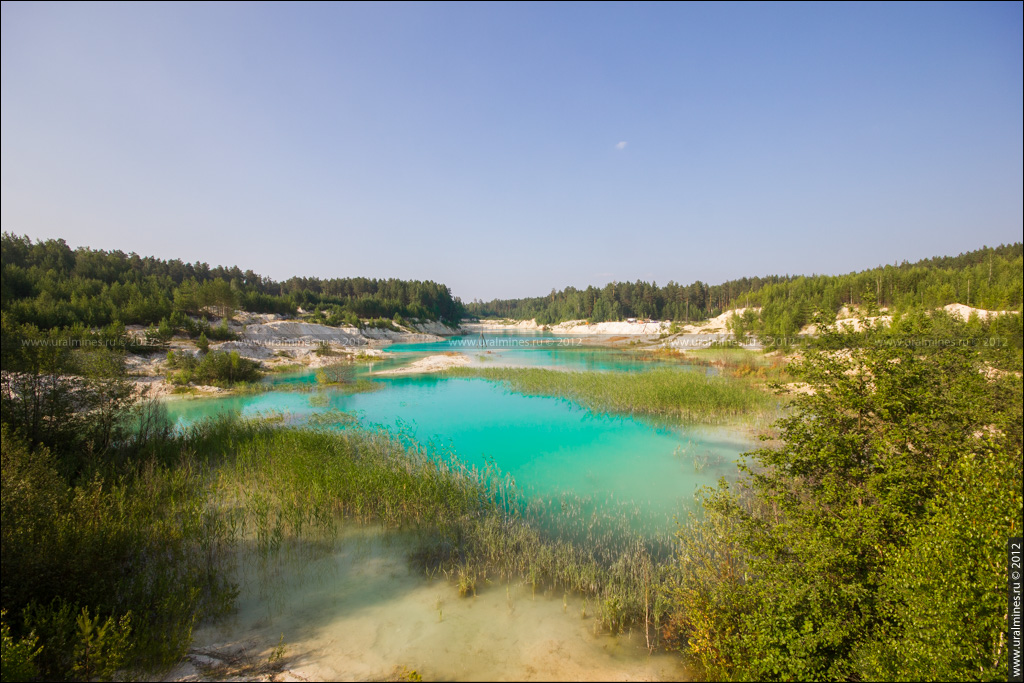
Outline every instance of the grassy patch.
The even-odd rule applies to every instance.
[[[666,605],[659,596],[672,551],[669,533],[654,537],[635,532],[638,511],[625,505],[566,496],[547,501],[525,501],[511,480],[493,467],[467,467],[451,454],[428,450],[388,433],[359,430],[334,431],[335,422],[351,419],[345,414],[324,421],[323,429],[274,428],[267,424],[201,427],[215,432],[213,441],[230,440],[234,456],[218,470],[220,508],[233,511],[232,528],[244,529],[260,552],[277,552],[303,536],[318,537],[335,530],[338,522],[381,523],[388,527],[416,530],[421,542],[410,560],[424,572],[449,576],[462,595],[471,595],[494,579],[523,579],[537,591],[554,590],[587,596],[597,625],[613,633],[642,624],[652,642],[659,640],[658,627]]]
[[[393,434],[355,429],[355,416],[335,410],[299,429],[270,420],[219,419],[199,423],[174,436],[167,431],[120,465],[70,484],[57,476],[44,451],[31,452],[21,443],[4,438],[4,617],[12,647],[24,649],[23,665],[49,678],[107,678],[123,667],[159,668],[173,663],[188,646],[195,623],[230,608],[235,589],[228,581],[239,547],[252,548],[260,558],[331,538],[340,523],[368,523],[414,531],[420,540],[411,560],[424,573],[448,576],[461,595],[472,595],[495,579],[524,580],[534,589],[584,595],[596,627],[614,633],[639,625],[656,645],[667,606],[662,589],[672,554],[667,533],[657,538],[636,531],[638,509],[570,496],[527,502],[510,479],[492,467],[467,467],[451,454],[426,449]],[[111,640],[93,655],[78,657],[90,629],[103,627]]]
[[[777,410],[778,400],[749,379],[708,376],[704,373],[667,368],[631,373],[567,372],[530,368],[463,368],[447,369],[448,376],[476,377],[505,382],[515,391],[531,395],[560,396],[576,401],[594,410],[633,414],[647,414],[672,417],[695,423],[723,423],[737,419],[771,415]]]
[[[307,369],[306,365],[299,363],[289,363],[266,367],[266,371],[272,373],[288,373],[301,371]]]

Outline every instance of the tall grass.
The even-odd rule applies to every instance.
[[[725,346],[713,347],[688,350],[683,357],[688,363],[706,364],[720,368],[723,374],[730,377],[776,382],[786,382],[792,379],[787,370],[788,363],[785,357],[777,353],[769,354],[759,351]]]
[[[326,387],[330,387],[333,391],[348,394],[372,392],[380,389],[385,385],[363,378],[357,378],[354,363],[337,363],[321,367],[315,371],[316,384]]]
[[[42,647],[34,663],[35,676],[50,678],[105,678],[123,663],[159,668],[175,662],[190,641],[193,625],[201,618],[221,613],[230,606],[234,593],[220,569],[232,540],[222,517],[209,507],[208,472],[197,458],[187,456],[168,466],[153,458],[120,466],[117,474],[99,471],[70,485],[58,474],[52,457],[45,449],[30,451],[4,427],[3,440],[3,599],[9,621],[22,633],[38,636]]]
[[[593,601],[596,626],[613,633],[641,626],[651,643],[657,643],[665,607],[663,577],[675,549],[666,526],[652,534],[639,507],[570,496],[527,500],[508,477],[492,467],[465,467],[451,454],[424,449],[385,432],[274,428],[241,423],[229,459],[219,471],[219,497],[227,510],[234,510],[237,529],[249,536],[258,552],[276,553],[298,538],[333,533],[340,522],[381,523],[388,527],[416,531],[420,540],[411,560],[426,574],[449,576],[463,595],[475,593],[491,580],[523,580],[536,592],[577,593]],[[221,440],[228,435],[223,424],[211,426]]]
[[[532,368],[461,368],[447,369],[446,375],[456,377],[477,377],[506,383],[512,390],[531,395],[559,396],[571,399],[593,410],[633,414],[647,414],[671,417],[694,423],[715,424],[746,418],[771,415],[778,407],[778,399],[749,379],[708,376],[704,373],[672,368],[656,369],[635,373],[569,372]]]
[[[330,542],[341,524],[377,524],[414,533],[419,541],[410,561],[427,575],[447,576],[464,596],[477,593],[496,580],[525,582],[533,591],[557,596],[573,593],[586,597],[596,628],[615,633],[639,627],[652,648],[657,645],[667,611],[666,571],[674,550],[668,533],[651,531],[639,507],[571,496],[528,498],[496,467],[467,467],[452,454],[424,448],[391,433],[354,429],[336,430],[335,423],[349,423],[352,416],[339,413],[318,426],[289,427],[267,420],[216,419],[198,423],[173,436],[169,430],[150,429],[131,446],[135,456],[70,486],[57,475],[42,452],[31,453],[4,433],[4,604],[20,611],[6,613],[3,622],[23,638],[37,637],[43,648],[30,663],[41,676],[53,678],[109,678],[120,665],[159,669],[172,663],[188,646],[195,623],[228,611],[238,590],[229,580],[242,547],[256,559]],[[83,645],[97,629],[106,630],[108,643],[83,659]]]

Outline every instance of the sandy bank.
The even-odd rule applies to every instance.
[[[986,320],[1008,314],[1015,313],[1015,311],[997,310],[987,310],[975,308],[962,304],[956,303],[945,305],[944,310],[952,316],[965,321],[969,319],[972,314],[976,315],[980,320]]]
[[[448,353],[429,356],[416,361],[405,367],[389,370],[376,372],[375,375],[399,375],[438,372],[454,367],[464,366],[470,364],[470,358],[464,354],[454,353]]]
[[[665,332],[669,326],[669,322],[613,322],[589,323],[585,320],[567,321],[553,325],[539,326],[534,319],[526,321],[503,321],[499,322],[489,321],[463,323],[461,327],[464,332],[473,333],[485,333],[489,331],[532,332],[545,332],[553,334],[591,335],[650,335]]]
[[[539,326],[535,320],[519,321],[506,320],[498,321],[463,322],[462,327],[464,331],[472,333],[492,331],[543,331],[556,334],[591,335],[621,335],[626,336],[655,335],[667,333],[672,323],[668,321],[640,321],[630,322],[624,321],[589,323],[585,320],[574,320],[546,326]],[[728,322],[734,315],[741,315],[749,309],[742,308],[727,311],[716,317],[700,323],[680,325],[677,329],[686,334],[708,334],[728,332]],[[759,313],[761,309],[752,307],[749,310]]]
[[[864,310],[854,305],[852,309],[844,305],[838,312],[836,322],[828,329],[852,332],[861,332],[868,326],[888,326],[892,324],[893,319],[892,315],[885,314],[887,309],[880,309],[882,315],[872,316],[867,316]],[[973,314],[980,320],[984,321],[1004,315],[1015,313],[1015,311],[995,310],[988,310],[971,307],[960,303],[951,303],[940,309],[945,311],[952,317],[967,321]],[[800,330],[799,335],[814,335],[819,333],[819,326],[812,323],[807,325]]]

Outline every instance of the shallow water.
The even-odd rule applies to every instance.
[[[660,518],[667,529],[672,517],[691,508],[695,491],[735,471],[735,457],[750,444],[734,433],[720,429],[658,426],[636,418],[594,413],[564,399],[526,396],[509,391],[502,384],[480,379],[443,379],[423,376],[380,380],[385,388],[377,392],[350,394],[327,390],[320,392],[275,391],[257,395],[167,402],[172,418],[183,424],[224,412],[237,412],[244,416],[285,414],[290,422],[301,424],[315,414],[338,410],[356,414],[363,426],[380,425],[423,444],[433,444],[441,453],[454,454],[465,463],[482,467],[489,461],[511,477],[525,494],[547,498],[566,493],[596,499],[632,502],[643,511],[643,518]]]
[[[476,597],[460,597],[449,581],[412,572],[406,559],[415,542],[411,536],[364,527],[348,527],[331,550],[280,556],[262,563],[254,553],[241,558],[239,574],[243,588],[236,613],[226,621],[196,630],[196,646],[205,649],[229,649],[245,642],[263,657],[283,638],[289,670],[303,678],[329,680],[381,680],[399,673],[403,668],[420,673],[425,680],[684,680],[689,677],[677,657],[662,653],[649,654],[641,631],[619,637],[595,634],[592,605],[583,617],[581,598],[533,592],[528,585],[499,581],[479,586]]]
[[[607,346],[582,346],[580,338],[558,337],[545,333],[530,334],[490,334],[484,335],[454,337],[431,343],[395,344],[385,347],[386,355],[371,361],[361,362],[354,367],[354,377],[369,377],[380,371],[396,369],[427,356],[453,352],[465,355],[476,366],[537,367],[574,371],[627,372],[669,366],[712,374],[718,373],[714,367],[694,366],[668,356],[656,356],[650,353],[644,354]],[[276,384],[314,383],[314,373],[305,371],[268,377],[268,382]]]
[[[623,372],[636,371],[665,365],[684,366],[678,361],[670,358],[646,359],[633,352],[605,346],[584,346],[580,337],[555,336],[540,332],[530,335],[515,333],[492,333],[450,338],[442,341],[424,344],[396,344],[386,348],[389,353],[423,355],[453,352],[466,354],[475,364],[516,367],[543,367],[566,370],[587,371],[614,371]],[[699,371],[706,372],[707,368],[700,366]]]
[[[283,634],[301,676],[325,679],[362,679],[395,676],[404,666],[430,679],[486,680],[571,679],[686,679],[677,657],[648,654],[642,632],[616,638],[594,634],[593,607],[586,618],[581,617],[582,600],[575,596],[536,594],[522,584],[500,582],[478,586],[478,596],[462,599],[449,581],[410,572],[407,558],[413,540],[398,533],[350,527],[334,550],[315,556],[280,558],[259,569],[254,555],[241,558],[239,611],[230,622],[198,631],[195,643],[203,648],[246,639],[272,648]],[[341,410],[356,415],[361,426],[381,426],[472,465],[491,463],[512,477],[525,496],[557,522],[561,500],[575,496],[586,519],[594,511],[628,512],[630,529],[663,538],[675,528],[675,519],[695,509],[694,491],[736,474],[735,458],[753,444],[732,430],[654,424],[644,419],[595,413],[564,399],[520,395],[493,381],[423,376],[373,377],[371,373],[451,349],[447,341],[435,344],[391,346],[395,356],[385,361],[357,365],[357,374],[382,384],[378,392],[351,394],[325,389],[295,391],[286,385],[316,382],[311,372],[273,378],[284,390],[248,396],[168,401],[169,414],[181,425],[228,411],[247,416],[284,414],[289,423],[302,424],[313,416]],[[518,365],[625,372],[652,367],[652,363],[615,349],[548,345],[509,344],[491,349],[494,365]]]

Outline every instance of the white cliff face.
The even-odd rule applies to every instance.
[[[272,357],[279,351],[287,351],[292,358],[301,358],[312,352],[321,344],[326,343],[334,347],[356,348],[385,346],[392,343],[416,343],[433,342],[460,333],[438,322],[429,321],[406,324],[401,330],[378,328],[358,328],[347,326],[332,327],[327,325],[292,320],[252,318],[253,322],[238,329],[239,340],[218,345],[212,348],[236,351],[245,357],[262,360]]]
[[[368,338],[362,335],[360,330],[352,327],[335,327],[314,323],[284,320],[246,325],[240,336],[243,341],[272,344],[274,342],[307,342],[313,344],[324,342],[339,344],[346,346],[358,346],[367,344]]]
[[[585,320],[573,320],[547,326],[539,326],[535,320],[522,321],[495,322],[487,321],[468,323],[464,323],[461,328],[472,333],[502,330],[511,331],[535,331],[544,330],[557,334],[612,335],[643,335],[660,334],[669,328],[670,322],[613,322],[589,323]]]

